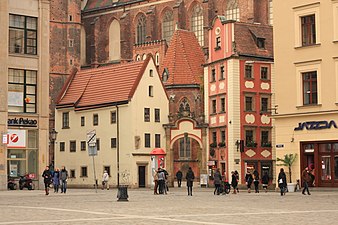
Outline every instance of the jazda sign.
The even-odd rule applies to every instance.
[[[330,122],[326,121],[311,121],[300,123],[299,122],[298,127],[294,128],[295,131],[303,130],[305,128],[307,130],[313,130],[330,129],[332,127],[337,128],[335,121],[331,120]]]

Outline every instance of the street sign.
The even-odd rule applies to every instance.
[[[92,131],[87,132],[87,142],[88,146],[96,146],[96,130],[92,130]]]
[[[96,156],[97,154],[97,146],[96,145],[94,146],[89,146],[88,144],[88,152],[89,156]]]

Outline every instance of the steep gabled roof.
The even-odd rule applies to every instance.
[[[234,31],[236,46],[237,53],[240,55],[256,56],[258,57],[273,58],[273,30],[271,26],[264,25],[258,24],[246,23],[236,22],[234,27]],[[257,39],[263,39],[265,43],[265,48],[259,48],[257,45]]]
[[[164,85],[173,85],[196,84],[201,84],[202,82],[201,78],[203,75],[203,68],[202,64],[204,64],[205,60],[203,52],[194,33],[184,30],[177,29],[174,33],[171,40],[166,54],[164,59],[162,68],[167,70],[169,74],[168,80],[164,82]],[[163,71],[160,71],[162,76]]]
[[[68,107],[72,106],[76,110],[94,108],[112,105],[130,101],[133,96],[146,67],[152,58],[149,55],[146,60],[135,62],[116,65],[112,65],[99,68],[83,70],[79,71],[70,78],[70,79],[65,85],[58,101],[57,102],[57,108]]]

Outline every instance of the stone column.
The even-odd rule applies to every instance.
[[[170,175],[169,178],[169,186],[173,186],[174,184],[175,173],[174,172],[174,164],[173,160],[174,160],[173,154],[173,150],[170,145],[171,141],[170,136],[171,126],[167,124],[165,126],[164,124],[166,139],[166,158],[165,163],[166,161],[166,169]]]
[[[202,136],[202,144],[201,153],[202,155],[201,159],[201,163],[200,174],[207,174],[208,172],[207,164],[208,154],[207,148],[208,144],[207,133],[207,125],[205,124],[206,125],[201,128]]]
[[[0,46],[2,46],[0,49],[0,72],[1,76],[0,89],[0,132],[1,136],[0,147],[0,190],[7,190],[7,148],[6,144],[2,144],[2,135],[7,133],[7,110],[8,112],[7,103],[7,95],[8,89],[7,85],[8,81],[8,66],[7,68],[8,60],[8,41],[9,23],[8,0],[0,0],[0,27],[1,31],[0,36]]]

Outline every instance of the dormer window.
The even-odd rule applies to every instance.
[[[162,81],[165,82],[167,81],[169,77],[169,73],[167,68],[165,68],[162,75]]]
[[[265,49],[265,39],[263,38],[257,38],[257,43],[256,43],[258,48],[263,49]]]

